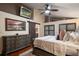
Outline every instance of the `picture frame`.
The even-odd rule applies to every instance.
[[[8,18],[6,18],[5,21],[5,31],[25,31],[26,29],[26,22],[24,21],[16,20]]]
[[[20,16],[30,19],[32,18],[32,10],[23,6],[21,6],[20,9]]]

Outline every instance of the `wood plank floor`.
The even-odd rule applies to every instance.
[[[32,45],[31,45],[27,47],[14,52],[8,54],[8,56],[20,56],[18,55],[32,48]]]

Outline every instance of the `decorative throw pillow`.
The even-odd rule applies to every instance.
[[[77,33],[74,32],[70,33],[70,37],[71,35],[75,40],[76,38],[76,34]]]
[[[70,35],[69,41],[75,44],[79,44],[79,37],[78,33],[74,32],[73,31]]]
[[[73,35],[74,41],[72,42],[79,45],[79,33],[78,32],[74,32],[74,37]]]
[[[75,42],[76,39],[72,36],[70,34],[69,41],[71,42]]]
[[[69,41],[70,35],[70,33],[68,32],[66,32],[63,38],[63,41]]]
[[[76,40],[79,44],[79,33],[76,33]]]
[[[64,34],[65,36],[65,31],[63,30],[61,30],[59,34],[59,39],[62,40],[63,40]]]

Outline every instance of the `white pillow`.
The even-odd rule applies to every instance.
[[[79,44],[79,33],[75,32],[72,32],[70,35],[69,41],[73,42],[74,43]]]
[[[76,38],[76,34],[77,33],[74,32],[70,33],[70,37],[71,35],[75,40]]]
[[[76,42],[78,42],[79,44],[79,33],[76,32]]]
[[[67,31],[64,36],[63,41],[69,41],[70,35],[69,31],[68,33]]]
[[[75,39],[79,38],[79,33],[75,32],[72,32],[70,35]]]
[[[79,37],[79,33],[77,32],[76,31],[76,36]]]
[[[77,40],[72,36],[70,34],[69,41],[71,42],[75,42]]]

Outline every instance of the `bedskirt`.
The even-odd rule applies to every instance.
[[[33,47],[33,52],[32,53],[37,56],[57,56],[53,54],[41,49],[36,47]]]

